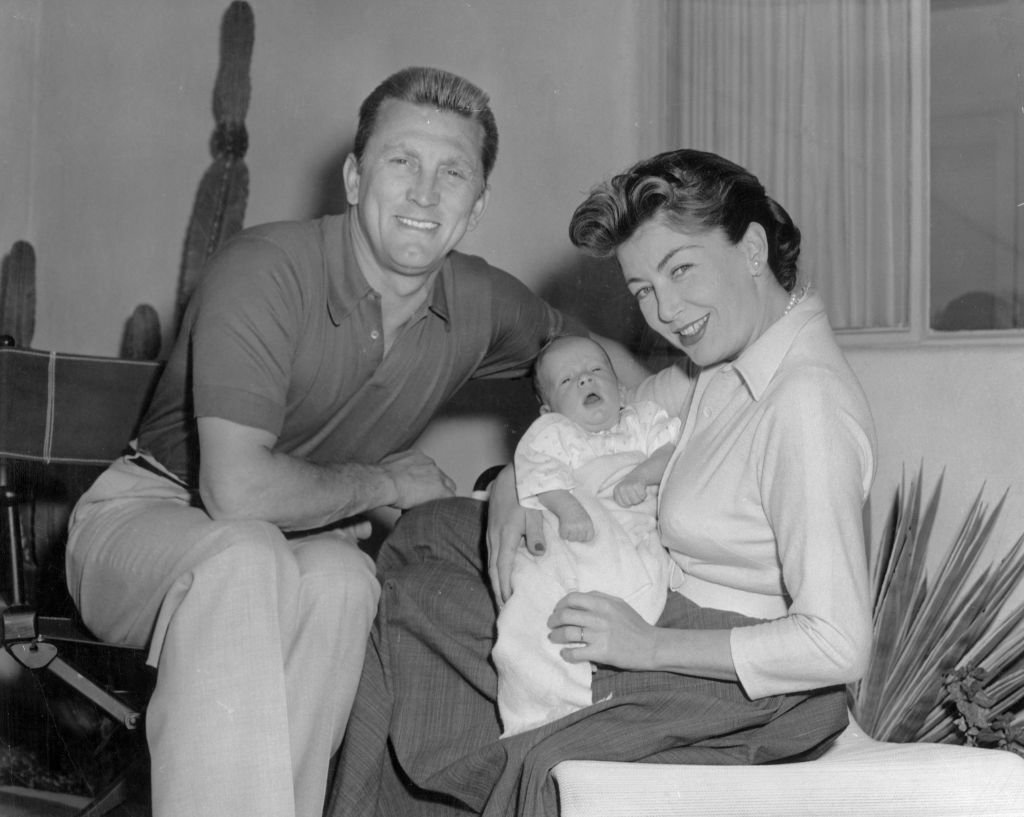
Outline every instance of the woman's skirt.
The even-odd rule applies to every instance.
[[[332,817],[402,817],[476,814],[488,817],[557,817],[557,791],[549,772],[560,760],[573,759],[699,764],[754,764],[812,759],[824,751],[848,723],[845,688],[841,687],[750,700],[738,683],[659,672],[636,672],[597,668],[592,683],[595,704],[542,727],[501,740],[497,704],[497,678],[489,655],[495,639],[496,608],[486,575],[486,504],[458,497],[429,503],[404,514],[377,557],[383,595],[369,642],[361,682],[341,750],[326,814]],[[672,592],[658,626],[703,629],[729,628],[756,621],[733,612],[701,608]]]

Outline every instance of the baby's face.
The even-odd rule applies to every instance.
[[[587,431],[597,431],[611,428],[617,422],[621,405],[621,397],[617,377],[604,350],[594,341],[580,337],[569,337],[556,340],[543,357],[537,379],[544,399],[542,413],[549,411],[560,413],[572,420]]]

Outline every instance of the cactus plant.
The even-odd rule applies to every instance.
[[[226,238],[241,229],[248,195],[248,170],[244,161],[248,140],[244,119],[248,109],[251,91],[249,71],[254,38],[253,10],[245,0],[234,0],[225,11],[222,21],[220,45],[220,63],[213,94],[213,112],[216,126],[210,142],[214,160],[201,179],[187,231],[178,287],[174,328],[178,329],[184,309],[205,263]]]
[[[126,323],[123,334],[120,352],[120,357],[124,359],[137,360],[155,360],[159,355],[161,344],[161,328],[158,314],[154,307],[148,304],[142,304],[137,306]]]
[[[36,260],[33,246],[28,242],[19,240],[15,242],[0,266],[0,335],[8,335],[14,338],[16,345],[26,348],[30,347],[34,333],[36,302],[35,275]]]

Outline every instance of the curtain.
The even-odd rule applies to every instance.
[[[716,151],[756,173],[772,196],[788,210],[803,233],[800,271],[823,296],[835,328],[904,328],[910,325],[912,266],[921,264],[927,158],[927,62],[927,0],[667,0],[664,10],[666,26],[674,35],[663,38],[667,64],[665,96],[668,144]]]

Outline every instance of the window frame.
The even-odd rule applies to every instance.
[[[961,346],[965,344],[985,344],[1003,346],[1024,346],[1024,329],[972,330],[942,331],[931,328],[930,246],[931,238],[930,197],[931,138],[930,133],[931,91],[931,55],[930,50],[931,0],[912,3],[912,51],[914,68],[912,72],[912,141],[910,177],[913,192],[911,198],[908,282],[909,326],[886,328],[851,328],[834,330],[839,344],[848,348],[887,346]]]
[[[931,329],[930,263],[931,219],[930,214],[931,4],[936,0],[909,0],[911,20],[911,137],[909,177],[912,191],[908,224],[907,326],[879,328],[871,327],[834,329],[836,337],[842,347],[875,347],[948,346],[970,344],[1024,345],[1024,329],[942,331]],[[679,24],[678,0],[663,0],[643,8],[638,17],[636,55],[641,67],[636,97],[638,121],[649,122],[656,127],[640,131],[637,146],[642,155],[649,155],[672,146],[674,129],[669,120],[678,109],[679,84],[671,72],[679,65],[674,56],[674,34]]]

